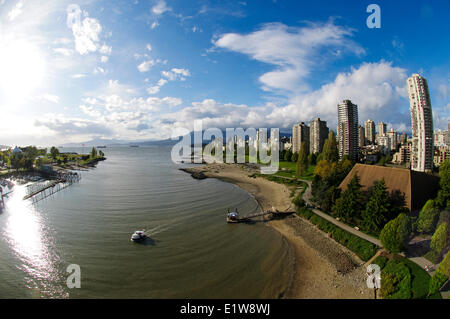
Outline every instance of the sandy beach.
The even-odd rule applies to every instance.
[[[366,277],[364,263],[354,254],[330,238],[307,221],[294,214],[281,220],[272,220],[267,223],[291,244],[295,255],[294,260],[293,279],[290,286],[284,294],[284,298],[309,298],[313,299],[324,298],[348,299],[361,298],[373,298],[372,292],[365,284]],[[216,163],[196,166],[184,170],[189,173],[200,174],[204,177],[215,178],[235,184],[250,193],[257,201],[263,210],[294,211],[294,206],[290,197],[291,191],[287,186],[273,182],[261,177],[249,177],[259,171],[256,167],[242,164],[222,164]]]

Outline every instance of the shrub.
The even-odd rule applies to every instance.
[[[429,233],[433,232],[439,217],[439,209],[435,208],[434,200],[429,199],[425,204],[420,212],[419,217],[417,223],[417,231],[421,233]]]
[[[429,295],[431,295],[439,292],[440,289],[448,279],[449,278],[439,272],[436,272],[432,278],[431,278],[429,286]]]
[[[429,286],[429,295],[433,295],[433,294],[437,293],[442,286],[450,277],[450,252],[447,252],[447,253],[442,261],[439,265],[433,277],[431,278]]]
[[[409,220],[406,214],[401,214],[396,218],[388,222],[382,230],[380,235],[380,239],[384,247],[389,251],[395,253],[401,252],[404,248],[404,243],[408,237],[410,233],[409,224]]]
[[[364,261],[368,261],[376,253],[377,247],[373,244],[359,237],[347,232],[343,230],[319,216],[313,213],[306,208],[302,207],[302,208],[297,209],[297,214],[302,217],[317,225],[320,230],[326,233],[329,233],[334,240],[346,247],[360,257]]]
[[[381,291],[384,299],[407,299],[411,298],[411,276],[409,268],[400,260],[389,260],[386,265],[381,274]]]
[[[442,223],[436,230],[431,239],[430,248],[438,254],[440,254],[447,245],[448,227],[447,223]]]
[[[439,265],[437,270],[443,274],[447,277],[450,278],[450,252],[447,252],[441,263]]]

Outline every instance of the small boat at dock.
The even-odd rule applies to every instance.
[[[237,209],[233,212],[228,211],[226,219],[228,223],[239,223],[240,221],[239,215]]]

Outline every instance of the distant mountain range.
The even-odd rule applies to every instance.
[[[132,141],[128,140],[106,139],[101,138],[97,138],[89,141],[78,143],[68,143],[60,145],[60,147],[81,147],[86,146],[84,147],[90,146],[88,147],[95,146],[93,147],[101,146],[105,146],[109,147],[116,146],[128,146],[132,145],[141,146],[159,146],[172,145],[177,144],[178,140],[167,139],[161,140],[154,140],[140,141],[136,140]],[[289,137],[292,135],[291,132],[280,132],[280,137],[284,136]],[[209,140],[203,139],[203,143],[211,141]],[[191,132],[191,136],[193,136],[193,132]],[[223,136],[225,136],[225,132],[223,132]]]

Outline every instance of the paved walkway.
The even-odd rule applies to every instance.
[[[380,241],[376,238],[372,236],[368,235],[349,226],[337,220],[331,216],[317,209],[312,209],[313,212],[319,216],[325,219],[344,230],[349,232],[376,245],[381,248],[383,247]],[[418,265],[423,269],[426,270],[426,266],[432,270],[428,272],[431,277],[434,275],[436,267],[438,266],[423,257],[406,257],[404,253],[400,254]],[[303,195],[303,199],[310,205],[312,204],[310,200],[312,196],[312,187],[311,182],[307,180],[303,180],[299,179],[299,180],[307,183],[308,187]],[[450,291],[445,291],[441,293],[442,298],[448,298],[450,295]]]
[[[352,227],[347,225],[344,223],[337,220],[333,217],[317,209],[312,209],[313,212],[319,216],[327,220],[342,229],[357,236],[370,242],[382,248],[383,247],[380,241],[376,238],[372,236],[366,234]],[[310,200],[312,195],[311,194],[311,182],[306,180],[300,180],[307,183],[308,187],[303,196],[303,200],[310,205],[312,205]]]

